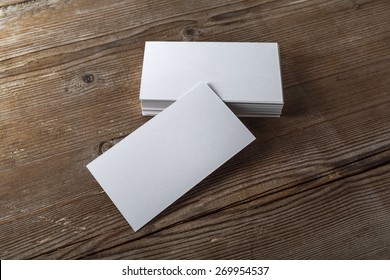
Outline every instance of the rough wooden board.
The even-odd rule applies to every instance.
[[[9,7],[18,5],[23,4],[27,2],[27,3],[30,1],[20,0],[9,0],[5,1],[0,1],[0,7],[3,8],[9,8]]]
[[[385,1],[198,1],[196,5],[175,1],[36,1],[0,8],[0,258],[299,258],[390,258],[390,200],[389,181],[390,119],[389,102],[390,76],[389,25],[390,2]],[[138,233],[134,234],[84,166],[104,150],[147,121],[140,113],[138,98],[144,40],[259,41],[275,41],[280,42],[286,103],[282,119],[242,119],[259,139],[214,173]]]

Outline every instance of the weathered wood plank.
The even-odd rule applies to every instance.
[[[51,0],[27,2],[18,6],[12,1],[0,10],[0,258],[390,258],[390,241],[387,234],[390,224],[389,160],[390,140],[390,80],[389,23],[390,2],[384,1],[199,1],[195,4],[185,4],[181,1],[70,1]],[[279,119],[242,119],[259,139],[214,173],[139,232],[133,232],[84,166],[110,145],[112,139],[116,142],[148,120],[141,116],[138,98],[144,40],[262,41],[280,42],[286,103],[283,117]]]
[[[295,195],[289,195],[287,199],[276,199],[271,204],[265,199],[256,200],[191,220],[135,241],[109,248],[88,256],[88,258],[210,258],[259,258],[263,259],[276,258],[333,258],[366,258],[375,257],[378,251],[388,256],[390,237],[384,233],[389,231],[390,225],[388,221],[389,209],[383,208],[383,203],[389,205],[390,197],[387,188],[390,181],[381,179],[389,171],[388,167],[382,167],[342,180],[338,180],[334,183],[322,185],[318,188],[303,192],[294,191]],[[373,236],[377,237],[373,240],[368,242]]]
[[[0,1],[0,7],[4,9],[6,8],[10,8],[10,7],[19,5],[29,3],[27,2],[31,2],[31,0],[30,1],[22,0],[9,0],[5,1]]]

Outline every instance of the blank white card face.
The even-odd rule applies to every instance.
[[[221,42],[146,42],[141,82],[140,99],[148,106],[145,101],[173,101],[200,82],[207,82],[216,93],[226,102],[283,104],[282,86],[279,57],[279,48],[277,43],[259,43],[237,42],[233,43]]]
[[[87,165],[87,167],[135,231],[139,229],[163,210],[255,139],[255,138],[214,92],[205,84],[200,84],[158,115],[139,128],[112,148]]]

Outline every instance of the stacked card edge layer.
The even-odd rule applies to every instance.
[[[260,103],[233,103],[225,102],[230,109],[238,116],[243,117],[280,117],[283,106],[283,104]],[[146,100],[141,100],[142,114],[145,116],[154,116],[156,115],[174,103],[174,101],[170,101]]]

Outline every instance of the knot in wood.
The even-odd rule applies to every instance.
[[[191,40],[193,40],[199,33],[198,29],[196,27],[192,26],[187,26],[185,27],[184,27],[182,32],[183,34],[184,39]]]
[[[93,74],[86,74],[84,75],[83,75],[82,79],[84,83],[88,83],[88,84],[93,82],[95,78]]]
[[[103,154],[104,153],[114,146],[116,144],[111,140],[107,140],[109,141],[106,141],[100,144],[99,151],[100,154]]]

